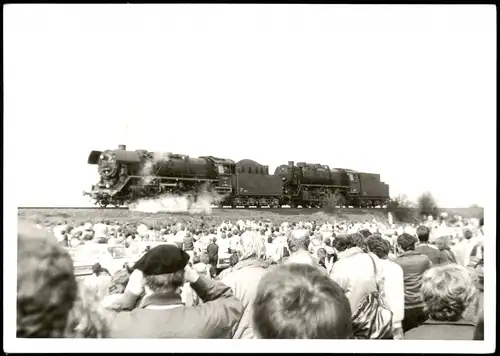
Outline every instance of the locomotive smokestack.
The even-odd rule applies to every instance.
[[[121,150],[126,150],[126,145],[120,144],[119,146],[118,144],[118,149]]]

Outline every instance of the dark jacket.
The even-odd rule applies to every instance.
[[[201,276],[196,283],[190,285],[205,303],[197,306],[187,307],[183,305],[180,294],[153,294],[144,299],[140,307],[133,310],[116,313],[111,322],[110,330],[110,337],[117,338],[231,338],[240,320],[243,310],[243,305],[233,294],[229,287],[218,281],[213,281]]]
[[[440,265],[440,264],[452,262],[448,254],[447,254],[443,251],[439,250],[437,247],[426,245],[428,244],[423,244],[421,245],[420,245],[415,248],[415,252],[419,253],[423,255],[427,256],[434,266],[435,265]]]
[[[461,320],[455,322],[447,321],[437,321],[428,319],[424,324],[416,328],[410,330],[405,333],[404,339],[413,340],[473,340],[475,328],[475,324],[469,321]]]
[[[484,340],[484,312],[481,312],[477,322],[476,327],[474,333],[473,339],[476,340]]]
[[[403,270],[403,274],[405,293],[405,308],[422,307],[425,305],[420,294],[420,290],[422,283],[422,277],[425,271],[431,267],[431,263],[428,257],[415,251],[406,251],[393,261],[400,265]]]
[[[207,247],[207,252],[208,258],[211,264],[217,264],[218,256],[218,245],[214,243],[210,243]]]

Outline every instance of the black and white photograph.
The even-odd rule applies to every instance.
[[[8,4],[3,7],[4,193],[3,330],[5,353],[146,352],[301,353],[493,353],[496,349],[496,200],[497,8],[487,4],[386,5],[322,4]]]

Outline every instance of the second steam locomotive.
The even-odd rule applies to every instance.
[[[150,152],[145,150],[128,151],[124,145],[120,145],[116,150],[92,151],[88,158],[88,163],[98,166],[100,181],[86,194],[93,198],[98,205],[104,207],[110,205],[119,206],[128,204],[143,198],[151,198],[166,194],[183,195],[194,201],[201,192],[208,192],[217,196],[217,205],[236,207],[264,206],[277,207],[287,205],[291,207],[322,207],[333,199],[337,206],[372,207],[386,205],[389,200],[389,186],[380,180],[380,174],[360,172],[348,169],[334,168],[324,165],[290,161],[276,168],[274,174],[269,174],[269,167],[247,159],[237,162],[227,159],[206,156],[195,158],[179,154]]]

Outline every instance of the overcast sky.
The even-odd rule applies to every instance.
[[[75,206],[89,203],[81,194],[98,180],[97,168],[86,164],[91,150],[111,149],[122,143],[132,150],[166,151],[194,156],[211,155],[238,160],[248,158],[270,166],[270,170],[290,160],[317,163],[381,174],[382,180],[389,184],[392,196],[405,192],[411,199],[429,189],[444,207],[483,205],[493,192],[485,187],[494,180],[496,125],[496,14],[495,6],[199,5],[128,5],[8,5],[4,7],[5,175],[12,181],[17,206]]]

